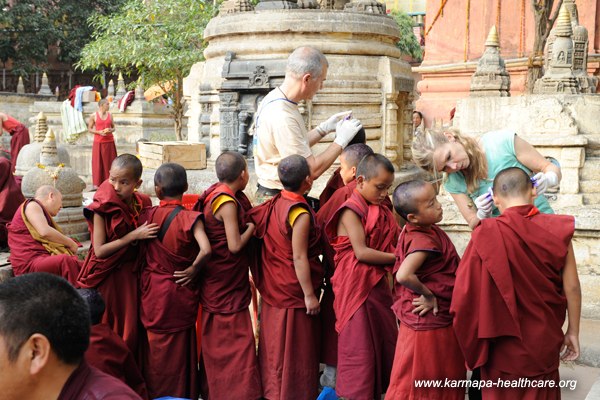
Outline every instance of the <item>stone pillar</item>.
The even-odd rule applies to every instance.
[[[219,93],[220,103],[220,151],[238,151],[239,136],[238,107],[239,93],[234,92]]]

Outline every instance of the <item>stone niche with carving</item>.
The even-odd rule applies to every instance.
[[[227,52],[222,72],[223,81],[219,95],[220,105],[219,119],[220,129],[220,151],[237,151],[248,157],[252,156],[252,142],[249,132],[250,127],[259,103],[266,94],[282,82],[285,72],[285,60],[236,60],[234,52]],[[202,121],[207,119],[201,117]]]

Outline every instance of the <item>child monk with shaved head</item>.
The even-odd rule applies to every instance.
[[[364,157],[356,169],[356,188],[346,202],[340,207],[326,225],[327,236],[335,251],[335,271],[331,280],[335,297],[334,304],[338,336],[338,365],[336,391],[339,396],[351,399],[379,399],[388,386],[397,334],[397,327],[394,315],[391,309],[392,301],[391,289],[387,278],[395,261],[394,248],[398,238],[399,228],[390,209],[383,205],[394,179],[394,167],[388,159],[378,154],[371,154]]]
[[[431,399],[464,400],[464,387],[452,388],[418,387],[414,384],[416,380],[433,380],[446,379],[463,380],[467,377],[463,359],[452,325],[452,317],[449,312],[450,303],[455,280],[455,272],[460,260],[455,248],[447,234],[436,225],[443,217],[442,207],[438,201],[436,191],[432,184],[421,180],[413,180],[401,184],[395,189],[393,197],[395,209],[407,222],[402,231],[396,249],[394,300],[393,310],[400,323],[398,338],[389,388],[385,399]]]
[[[246,222],[246,213],[251,209],[251,203],[243,192],[249,180],[249,175],[245,158],[240,153],[227,151],[218,156],[214,165],[219,182],[212,185],[200,196],[195,208],[204,213],[205,229],[212,246],[212,256],[200,273],[200,297],[202,308],[201,320],[202,324],[202,365],[201,385],[202,397],[215,400],[226,399],[244,399],[251,400],[261,398],[262,394],[256,352],[255,342],[249,310],[251,295],[249,276],[249,261],[247,245],[254,232],[254,224]]]
[[[318,291],[323,277],[322,265],[318,257],[321,253],[320,234],[313,212],[303,195],[310,190],[312,183],[309,166],[305,158],[297,154],[281,159],[278,168],[279,177],[284,189],[270,200],[251,210],[250,219],[256,226],[256,235],[262,242],[260,273],[252,275],[257,277],[257,286],[263,298],[261,315],[258,354],[263,390],[263,397],[269,399],[312,400],[318,396],[318,379],[319,309]]]
[[[571,240],[575,226],[573,216],[542,214],[534,205],[536,190],[528,175],[521,168],[509,168],[497,174],[493,184],[493,200],[502,214],[498,217],[483,220],[475,229],[458,269],[451,307],[454,328],[469,369],[481,367],[481,379],[508,382],[506,386],[482,387],[482,396],[487,399],[560,399],[559,374],[559,360],[575,360],[579,355],[579,329],[581,302],[581,292]],[[518,383],[520,377],[540,381],[555,381],[554,386],[547,384],[515,387],[510,382]],[[568,323],[566,334],[561,330],[568,310]]]

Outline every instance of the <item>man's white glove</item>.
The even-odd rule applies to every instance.
[[[326,120],[321,123],[317,126],[317,130],[321,136],[325,136],[327,134],[336,130],[338,122],[352,113],[352,109],[347,111],[341,112],[333,115]]]
[[[490,218],[492,215],[494,205],[492,196],[491,191],[489,191],[475,199],[474,203],[477,208],[477,215],[476,213],[478,219],[482,220],[486,218]]]
[[[336,128],[336,136],[333,142],[339,145],[344,149],[350,142],[354,137],[358,131],[362,128],[362,124],[360,120],[354,119],[344,120],[338,122]]]
[[[532,181],[535,187],[536,187],[536,191],[538,196],[544,194],[548,188],[552,188],[553,187],[558,186],[559,182],[558,176],[554,171],[550,171],[545,173],[540,172],[533,176]]]

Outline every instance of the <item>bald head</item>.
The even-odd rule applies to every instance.
[[[60,191],[54,187],[50,185],[43,185],[37,189],[35,193],[34,198],[39,201],[43,201],[48,198],[50,194],[56,195],[61,193],[60,192]]]
[[[392,163],[383,155],[374,153],[366,156],[361,160],[357,167],[356,176],[362,176],[366,182],[367,181],[379,175],[380,168],[390,173],[394,174],[394,167]]]
[[[343,151],[342,155],[344,158],[346,163],[351,167],[357,167],[361,160],[366,156],[374,153],[371,147],[365,144],[359,144],[355,144],[347,146]]]
[[[114,159],[111,165],[111,168],[123,169],[128,171],[128,172],[134,180],[138,180],[141,178],[143,169],[141,162],[135,155],[124,153]]]
[[[246,162],[244,158],[240,153],[232,151],[225,151],[219,155],[215,162],[216,175],[220,182],[228,183],[232,183],[238,179],[242,173],[242,172],[246,170]]]
[[[412,180],[399,184],[394,191],[393,196],[393,203],[395,211],[406,220],[408,220],[408,214],[412,214],[417,213],[418,205],[415,199],[424,187],[429,184],[423,180]]]
[[[319,78],[323,71],[323,67],[328,67],[328,63],[321,51],[313,47],[305,46],[295,49],[288,58],[286,69],[286,75],[289,75],[297,79],[301,78],[304,74],[310,74],[313,79]]]
[[[523,169],[516,167],[512,167],[503,170],[496,175],[493,184],[493,191],[494,195],[504,198],[517,198],[530,196],[533,184],[528,174]]]
[[[299,155],[291,155],[281,160],[278,167],[278,174],[281,182],[285,190],[293,192],[297,192],[302,186],[302,184],[310,174],[310,170],[306,158]]]

